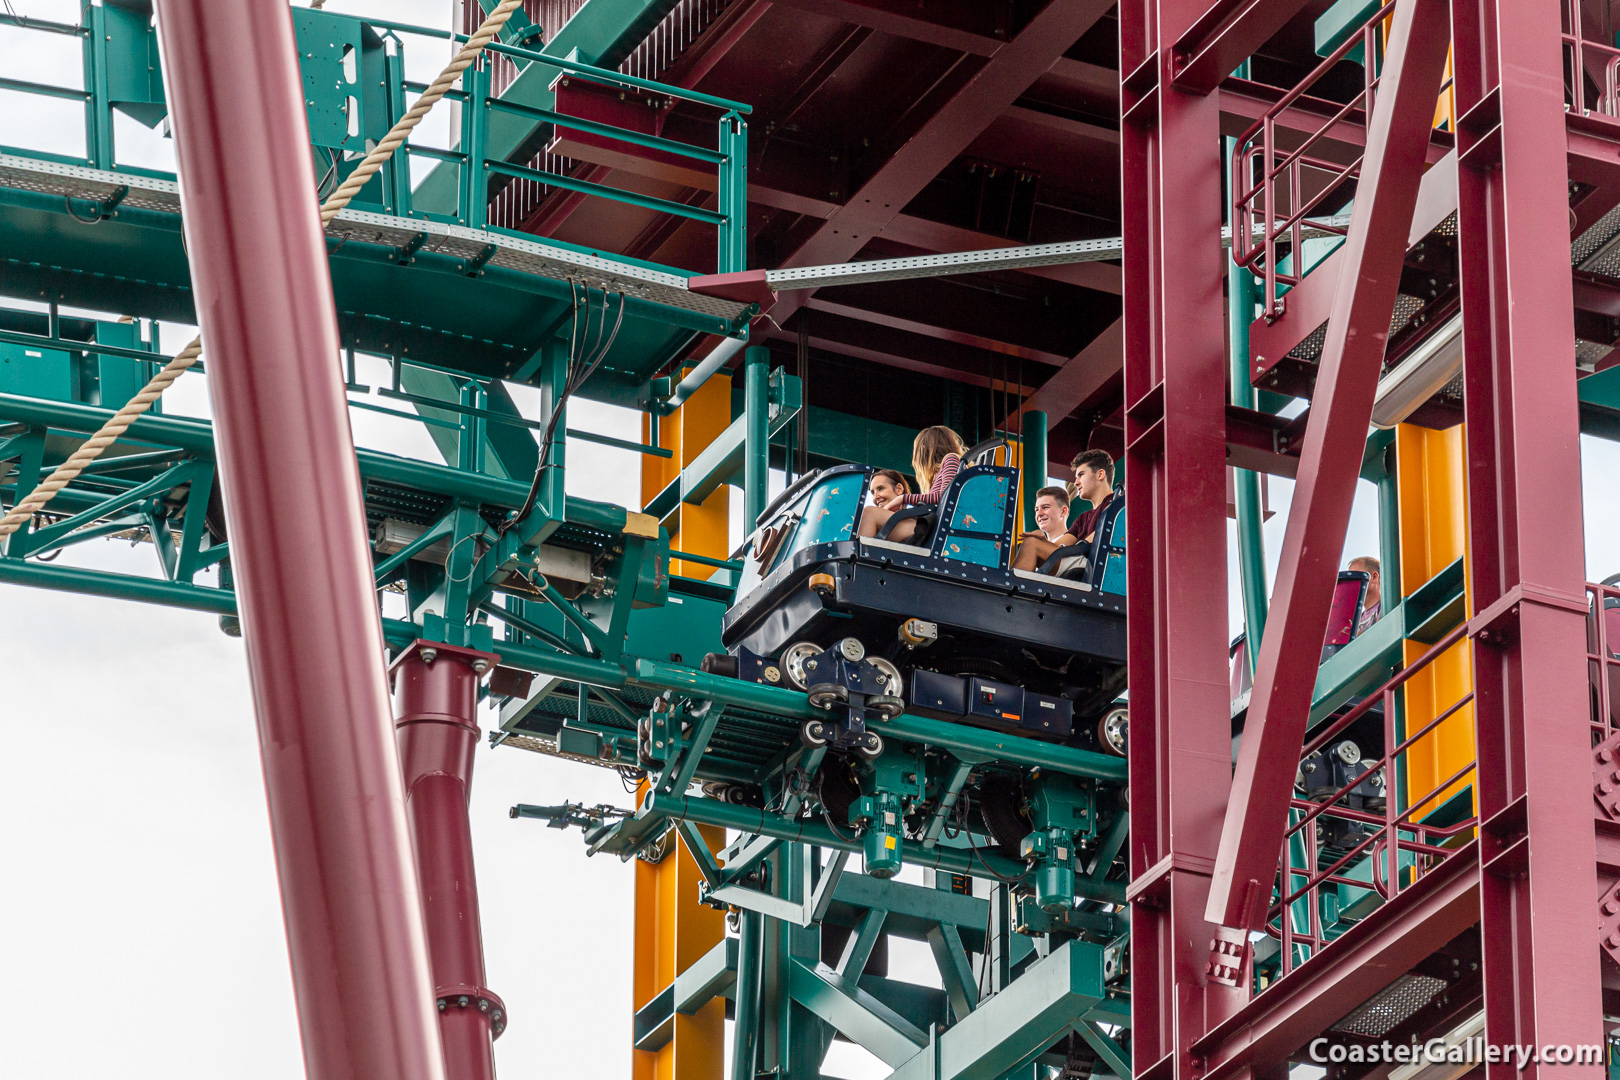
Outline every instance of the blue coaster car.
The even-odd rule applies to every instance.
[[[1111,503],[1089,549],[1067,559],[1068,575],[1007,570],[1013,545],[1017,469],[987,463],[991,450],[971,452],[937,507],[918,508],[916,534],[908,541],[856,537],[873,470],[856,464],[829,468],[801,478],[764,510],[750,539],[735,602],[723,618],[722,640],[729,652],[707,657],[706,670],[803,691],[829,712],[829,721],[805,724],[802,741],[875,756],[882,741],[864,726],[872,712],[887,718],[905,712],[1123,754],[1123,726],[1100,724],[1126,681],[1123,498]]]

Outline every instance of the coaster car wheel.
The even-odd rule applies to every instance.
[[[809,720],[800,725],[799,738],[802,745],[809,749],[818,749],[824,747],[828,744],[830,736],[828,725],[821,721]]]
[[[979,805],[987,832],[999,850],[1010,858],[1018,859],[1021,841],[1033,828],[1023,809],[1023,794],[1018,780],[1004,774],[993,774],[985,779],[980,790]]]
[[[876,709],[884,720],[892,720],[904,712],[905,704],[903,699],[897,696],[884,695],[867,698],[867,704],[869,708]]]
[[[822,652],[822,647],[806,640],[790,644],[781,654],[780,665],[784,679],[788,686],[801,692],[806,691],[810,685],[805,668],[805,661]]]
[[[866,732],[856,746],[856,751],[862,756],[874,760],[882,754],[885,744],[881,736],[873,732]]]
[[[878,670],[884,690],[884,696],[899,699],[904,699],[904,681],[899,669],[890,661],[883,657],[868,657],[868,662]]]
[[[817,708],[830,709],[839,704],[847,703],[849,699],[849,691],[845,686],[835,683],[821,683],[810,687],[808,691],[808,698],[811,705]]]

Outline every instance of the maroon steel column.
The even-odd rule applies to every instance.
[[[267,794],[306,1064],[311,1080],[438,1080],[444,1076],[419,899],[384,671],[384,657],[357,467],[345,404],[331,287],[317,204],[290,12],[284,0],[157,0],[167,94],[174,119],[185,231],[205,352],[237,590],[260,734]]]
[[[1198,1075],[1190,1045],[1246,999],[1245,992],[1208,983],[1204,969],[1211,932],[1203,915],[1230,777],[1230,718],[1224,614],[1226,610],[1224,301],[1222,291],[1220,115],[1216,98],[1170,89],[1173,45],[1203,12],[1206,0],[1125,0],[1120,5],[1122,71],[1129,75],[1122,96],[1126,463],[1131,734],[1130,833],[1133,1067],[1137,1074],[1182,1080]]]
[[[503,1002],[484,986],[485,975],[468,808],[473,765],[481,734],[475,720],[478,682],[499,658],[491,654],[438,643],[416,641],[392,665],[399,744],[410,823],[415,844],[448,1080],[494,1080],[492,1041],[507,1025]]]
[[[1588,729],[1582,505],[1571,280],[1565,122],[1559,0],[1454,0],[1459,167],[1459,228],[1466,404],[1478,769],[1476,785],[1485,868],[1480,886],[1486,1040],[1491,1043],[1601,1044],[1603,1035],[1591,749]],[[1599,1077],[1603,1065],[1540,1065],[1521,1072],[1507,1065],[1488,1065],[1489,1077]]]

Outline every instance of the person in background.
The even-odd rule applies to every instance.
[[[909,488],[905,479],[897,470],[886,469],[876,471],[872,477],[870,489],[874,506],[881,507],[893,499],[909,494]]]
[[[937,505],[961,466],[961,458],[967,449],[961,438],[949,427],[936,425],[920,431],[914,441],[912,463],[920,487],[926,489],[923,493],[896,495],[884,504],[866,507],[863,511],[858,530],[858,536],[874,538],[893,514],[905,506],[920,505]],[[887,539],[904,542],[915,533],[915,521],[908,519],[899,522]]]
[[[1358,636],[1377,621],[1381,613],[1380,563],[1377,558],[1370,556],[1362,556],[1351,560],[1348,565],[1348,570],[1368,572],[1370,578],[1356,630]]]

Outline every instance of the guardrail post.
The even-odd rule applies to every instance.
[[[718,227],[719,239],[717,274],[733,273],[746,269],[747,257],[747,123],[738,113],[731,111],[720,118],[718,148],[726,158],[719,166],[718,189],[719,208],[726,220]]]
[[[746,349],[744,361],[745,403],[744,532],[750,532],[767,505],[769,490],[769,402],[768,398],[769,350],[761,345]]]
[[[487,62],[481,60],[465,73],[463,83],[467,96],[462,112],[462,128],[461,149],[465,155],[461,173],[461,218],[469,228],[482,229],[486,226],[488,202],[487,172],[485,158],[489,113],[488,105],[490,74]]]

